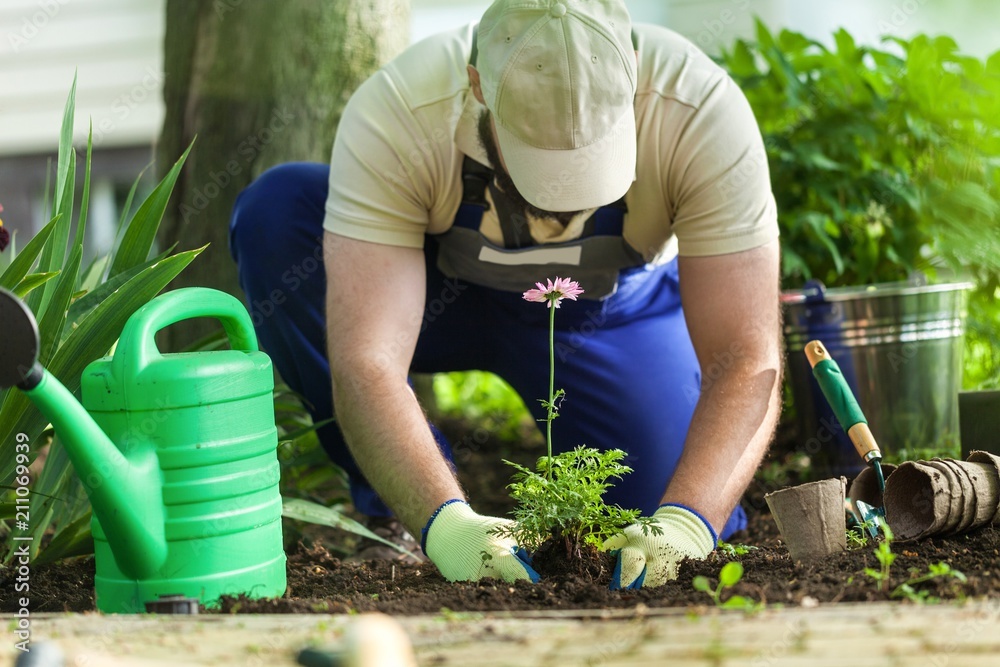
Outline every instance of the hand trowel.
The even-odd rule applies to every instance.
[[[885,482],[881,464],[882,455],[865,417],[852,391],[839,366],[819,340],[812,340],[805,345],[805,353],[812,367],[813,374],[839,422],[846,431],[857,452],[865,462],[871,465],[876,476],[880,499],[884,494]],[[885,518],[884,505],[877,507],[856,499],[853,503],[863,524],[873,537],[877,537],[880,525],[884,524]]]

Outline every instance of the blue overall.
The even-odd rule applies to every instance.
[[[664,265],[627,268],[618,272],[617,289],[605,299],[564,300],[555,318],[556,386],[567,391],[558,418],[553,423],[553,447],[558,453],[580,445],[624,449],[633,472],[606,493],[606,502],[654,513],[679,459],[699,393],[701,373],[683,317],[675,260]],[[309,401],[314,421],[332,416],[332,392],[325,346],[325,274],[322,262],[322,243],[329,165],[293,162],[270,169],[239,195],[230,224],[230,246],[259,340],[285,382]],[[485,369],[503,378],[518,392],[536,419],[545,418],[539,399],[548,394],[548,309],[542,304],[525,302],[520,293],[492,288],[444,275],[437,265],[438,239],[428,234],[425,245],[427,287],[424,319],[410,370],[422,373]],[[335,422],[321,429],[318,436],[331,459],[348,473],[354,506],[366,515],[383,516],[391,514],[356,466]],[[483,208],[468,203],[460,206],[454,227],[477,230]],[[737,506],[720,535],[721,540],[746,527],[746,516]],[[592,234],[621,234],[621,212],[616,221],[603,212],[604,223],[590,228]],[[524,277],[523,291],[557,273],[528,273]],[[444,455],[453,461],[449,443],[432,427]]]

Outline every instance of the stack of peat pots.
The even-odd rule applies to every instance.
[[[935,536],[957,535],[991,524],[1000,524],[1000,457],[987,452],[977,451],[971,453],[967,461],[935,458],[929,461],[904,462],[897,467],[885,466],[886,478],[884,500],[886,519],[896,539],[906,541]],[[866,470],[857,477],[851,486],[850,495],[853,501],[862,500],[877,507],[881,504],[871,470]]]

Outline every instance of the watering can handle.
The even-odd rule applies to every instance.
[[[177,289],[157,297],[135,312],[126,323],[114,355],[113,364],[121,371],[127,371],[134,374],[162,355],[154,342],[156,333],[166,327],[186,319],[201,317],[211,317],[220,321],[229,339],[232,349],[251,352],[259,350],[257,340],[247,308],[236,297],[217,290],[199,287]]]

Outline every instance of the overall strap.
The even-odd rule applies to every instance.
[[[469,64],[475,67],[476,65],[476,58],[479,54],[479,25],[478,23],[472,27],[472,53],[469,54]],[[632,42],[635,43],[635,30],[632,33]]]
[[[523,211],[516,210],[511,205],[510,199],[503,194],[491,179],[489,186],[491,195],[496,208],[499,223],[504,241],[504,246],[509,249],[518,249],[532,246],[536,244],[531,235],[528,220]]]
[[[483,213],[491,207],[485,195],[487,189],[493,178],[493,171],[468,156],[464,156],[462,167],[462,202],[453,224],[462,227],[478,231]],[[472,43],[469,64],[475,65],[478,52],[477,40],[478,32],[478,23],[473,28]]]
[[[624,196],[617,201],[599,208],[587,219],[581,232],[581,237],[600,236],[621,236],[623,232],[624,216],[628,211]]]
[[[477,162],[468,156],[464,156],[462,170],[462,202],[453,224],[473,230],[478,232],[482,219],[483,213],[491,207],[485,195],[486,191],[493,178],[493,173],[489,168]]]
[[[479,206],[486,211],[489,207],[489,203],[485,196],[486,190],[493,179],[493,173],[491,169],[468,156],[464,156],[463,160],[462,171],[463,194],[462,203]]]

